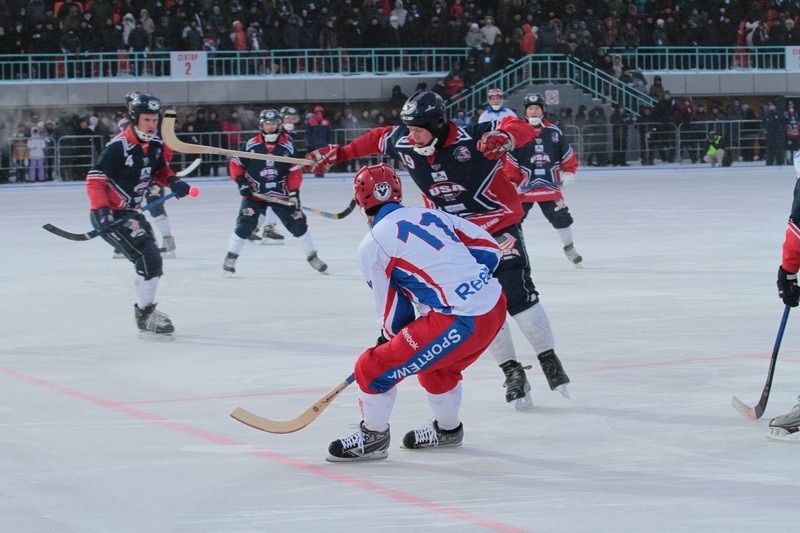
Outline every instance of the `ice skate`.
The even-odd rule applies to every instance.
[[[563,368],[562,364],[553,350],[547,350],[537,356],[539,360],[543,372],[548,382],[550,389],[561,393],[565,398],[569,398],[567,387],[570,381]]]
[[[250,235],[247,236],[247,241],[252,244],[261,244],[262,240],[261,236],[259,235],[259,231],[257,227],[256,229],[252,231]]]
[[[236,269],[235,268],[236,261],[240,255],[230,252],[228,252],[224,260],[223,265],[223,276],[228,277],[232,277],[235,273]]]
[[[156,310],[156,304],[154,303],[142,309],[135,303],[135,317],[137,325],[139,329],[139,337],[143,339],[154,340],[173,340],[174,327],[168,316],[164,313]]]
[[[388,428],[384,431],[372,431],[366,428],[362,420],[359,427],[353,435],[332,442],[329,446],[329,455],[325,460],[329,462],[344,462],[363,461],[384,459],[388,457],[388,448],[390,444],[390,429]]]
[[[785,442],[796,443],[800,444],[800,396],[798,396],[798,403],[787,413],[774,418],[770,421],[769,428],[769,432],[767,436],[770,440]]]
[[[438,422],[434,420],[431,425],[419,430],[414,430],[407,432],[403,439],[403,447],[410,449],[418,449],[434,447],[458,447],[462,445],[463,437],[463,423],[453,430],[443,430],[438,426]]]
[[[285,241],[285,237],[280,233],[276,230],[276,226],[274,225],[265,225],[263,230],[262,237],[262,244],[278,245],[282,245]]]
[[[573,242],[563,248],[564,252],[566,256],[573,265],[578,268],[582,268],[582,255],[578,254],[574,247]]]
[[[112,257],[112,259],[126,259],[126,257],[122,252],[118,250],[114,250]]]
[[[319,272],[323,274],[327,274],[327,264],[318,258],[316,251],[312,255],[308,256],[307,260],[311,266],[313,268]]]
[[[174,238],[170,235],[164,235],[162,239],[162,246],[160,250],[162,257],[169,258],[176,258],[176,247]]]
[[[525,410],[530,409],[533,405],[532,398],[530,394],[530,385],[525,374],[525,369],[530,369],[530,366],[525,367],[516,360],[511,360],[499,365],[505,374],[506,380],[503,385],[506,390],[505,398],[508,403],[512,403],[516,410]]]

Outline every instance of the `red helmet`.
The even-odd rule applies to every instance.
[[[402,203],[402,188],[400,179],[392,167],[384,163],[361,168],[357,173],[354,180],[354,197],[359,206],[367,212],[373,208],[381,206],[386,203]]]
[[[496,96],[503,97],[503,93],[501,89],[499,88],[491,88],[488,90],[487,97],[490,98]]]

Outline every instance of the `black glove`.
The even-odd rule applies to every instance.
[[[253,198],[253,191],[248,181],[244,175],[243,175],[236,178],[236,182],[239,187],[239,191],[242,197],[249,198]]]
[[[106,229],[110,227],[114,222],[114,218],[112,210],[108,206],[104,206],[96,209],[96,216],[98,224],[101,229]]]
[[[169,186],[171,190],[175,193],[177,198],[182,198],[188,195],[191,188],[189,184],[182,180],[173,176],[169,181]]]
[[[777,278],[777,284],[779,297],[783,300],[784,304],[791,307],[797,307],[800,302],[800,288],[797,283],[797,273],[791,273],[781,267],[779,267]]]
[[[288,196],[289,196],[289,200],[294,207],[295,209],[299,209],[301,205],[300,202],[299,194],[299,190],[295,190],[293,191],[289,191]]]
[[[381,345],[389,342],[389,338],[388,340],[384,335],[382,331],[376,342],[376,346],[380,346]]]

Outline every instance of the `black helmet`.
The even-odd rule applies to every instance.
[[[436,93],[429,91],[418,91],[411,95],[402,108],[400,113],[400,117],[403,124],[409,126],[415,126],[425,128],[435,136],[446,126],[445,111],[445,106],[441,97]]]
[[[299,114],[296,108],[289,106],[285,106],[280,109],[280,115],[283,119],[287,116],[298,116],[299,118]]]
[[[259,126],[263,127],[264,124],[269,123],[273,123],[280,126],[282,119],[280,115],[277,110],[273,109],[265,109],[260,112],[259,117]]]
[[[131,102],[130,113],[130,117],[134,124],[138,123],[138,118],[142,113],[149,114],[157,114],[160,116],[163,108],[160,99],[152,94],[136,93]]]
[[[530,93],[525,96],[524,101],[524,109],[532,105],[537,105],[544,111],[546,110],[546,106],[544,96],[540,93]]]
[[[277,141],[281,130],[282,118],[276,109],[264,109],[259,115],[259,127],[262,131],[262,134],[267,142],[273,143]],[[267,133],[262,130],[265,124],[272,124],[276,126],[275,130],[271,133]]]
[[[142,94],[142,92],[140,91],[132,91],[128,93],[127,93],[125,97],[125,101],[126,105],[128,105],[138,96]]]

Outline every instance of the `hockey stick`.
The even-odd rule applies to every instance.
[[[131,215],[115,220],[109,225],[101,228],[97,228],[85,233],[71,233],[48,223],[42,226],[44,229],[56,235],[69,240],[76,241],[88,241],[98,236],[140,214],[162,204],[171,198],[176,197],[176,193],[172,192],[136,210]],[[195,197],[199,195],[199,189],[192,186],[188,196]]]
[[[300,165],[316,165],[311,160],[266,154],[262,154],[226,149],[210,146],[186,143],[178,139],[174,129],[176,118],[176,112],[172,110],[165,111],[161,131],[162,137],[167,146],[176,152],[194,154],[214,154],[223,155],[229,157],[238,157],[250,159],[257,159],[290,163]]]
[[[198,157],[186,168],[176,173],[176,177],[185,177],[187,176],[196,169],[197,169],[202,162],[202,158]]]
[[[302,205],[301,208],[306,211],[310,212],[329,219],[339,220],[349,215],[355,208],[357,204],[355,199],[352,199],[348,207],[339,213],[335,213]],[[259,193],[253,192],[253,196],[268,202],[272,202],[288,206],[293,204],[290,202],[264,195]]]
[[[239,407],[230,413],[231,417],[244,424],[261,431],[277,434],[284,434],[299,431],[314,421],[330,404],[339,394],[355,381],[355,376],[352,374],[313,404],[301,414],[290,420],[273,420],[261,417]]]
[[[774,372],[778,354],[783,335],[791,307],[787,305],[784,311],[775,342],[771,358],[767,377],[759,402],[752,408],[743,403],[735,395],[732,399],[732,403],[733,407],[746,417],[752,420],[756,420],[762,416],[765,410],[770,395]]]

